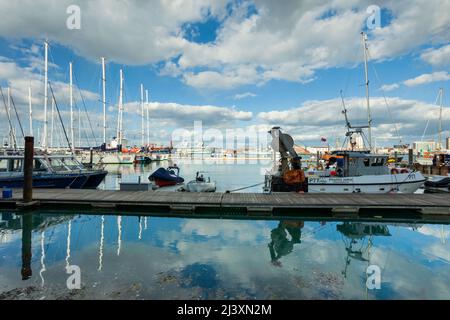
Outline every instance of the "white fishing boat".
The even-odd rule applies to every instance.
[[[388,164],[389,155],[373,154],[372,131],[372,121],[370,108],[368,70],[367,62],[368,52],[366,35],[361,32],[364,55],[365,85],[367,115],[368,121],[366,126],[352,126],[348,118],[344,99],[341,92],[342,103],[347,129],[343,146],[348,144],[349,148],[332,152],[329,156],[325,169],[320,169],[304,173],[301,167],[300,158],[294,149],[294,142],[291,136],[282,133],[279,127],[274,127],[270,132],[273,138],[272,146],[274,150],[279,152],[281,156],[281,165],[275,165],[272,172],[266,176],[265,191],[300,191],[314,193],[386,193],[391,192],[414,193],[426,180],[421,172],[405,168],[391,168]],[[367,138],[364,130],[368,132]]]
[[[390,192],[413,193],[422,186],[426,179],[421,172],[411,170],[404,168],[401,169],[391,168],[387,165],[388,156],[384,155],[378,155],[356,151],[337,151],[332,153],[331,159],[336,159],[335,166],[332,168],[320,171],[305,173],[308,180],[308,192],[313,193],[321,192],[328,193],[385,193]]]

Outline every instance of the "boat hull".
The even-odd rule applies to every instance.
[[[216,190],[216,184],[213,182],[202,182],[192,181],[186,184],[186,191],[191,192],[215,192]]]
[[[373,175],[354,177],[320,177],[308,176],[308,192],[313,193],[386,193],[390,192],[413,193],[423,185],[426,180],[420,172],[415,172],[411,173],[382,175]]]
[[[149,181],[154,181],[156,185],[160,187],[169,186],[171,186],[185,182],[184,181],[184,179],[175,174],[172,173],[168,170],[163,168],[159,168],[153,173],[149,176]]]
[[[107,173],[106,171],[100,171],[96,172],[75,174],[51,174],[33,175],[33,188],[60,188],[83,189],[95,189],[104,179]],[[0,187],[13,188],[23,188],[24,184],[23,176],[7,177],[0,178]]]

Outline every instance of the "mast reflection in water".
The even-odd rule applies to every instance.
[[[114,215],[59,214],[42,212],[22,214],[11,212],[1,212],[0,229],[0,299],[88,299],[92,298],[173,299],[391,299],[395,298],[450,299],[450,248],[447,240],[450,233],[449,225],[343,221],[308,221],[297,219],[275,221],[195,219]],[[365,285],[368,265],[379,265],[381,273],[381,290],[368,290]],[[79,266],[82,274],[80,290],[70,290],[66,288],[67,268],[71,265]]]

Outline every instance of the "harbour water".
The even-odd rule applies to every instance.
[[[272,163],[270,159],[255,160],[243,159],[222,159],[180,158],[166,161],[154,162],[144,165],[109,165],[104,168],[109,172],[104,181],[99,187],[99,189],[114,190],[119,190],[119,182],[137,182],[140,176],[141,182],[148,182],[148,176],[158,168],[176,165],[180,168],[180,175],[185,179],[185,183],[196,178],[196,172],[200,171],[205,172],[205,176],[210,177],[212,181],[216,181],[217,188],[217,192],[222,192],[245,188],[238,192],[262,192],[265,173],[271,169]],[[254,187],[246,188],[250,186]]]
[[[141,216],[110,214],[106,212],[50,212],[38,211],[23,216],[16,212],[1,211],[0,230],[0,299],[297,299],[450,299],[450,225],[428,224],[404,221],[398,223],[351,221],[312,221],[294,217],[290,220],[248,220],[181,218],[166,216]],[[271,161],[178,159],[141,166],[109,166],[109,173],[101,189],[119,189],[119,181],[147,181],[148,175],[160,166],[178,164],[186,181],[193,179],[197,171],[206,171],[206,175],[217,182],[218,191],[234,190],[263,182],[265,170],[270,169]],[[67,286],[68,272],[74,266],[80,270],[80,289],[70,290]],[[369,266],[380,268],[380,289],[368,289],[366,283],[371,274]],[[262,185],[258,185],[239,192],[261,192]]]
[[[450,298],[450,226],[408,223],[397,224],[331,221],[311,221],[295,220],[273,221],[197,219],[103,215],[94,215],[83,212],[72,214],[41,212],[21,216],[2,211],[2,224],[0,228],[0,299],[178,299],[446,299]],[[66,283],[69,276],[66,272],[68,266],[77,266],[81,272],[80,290],[69,290]],[[377,266],[380,271],[380,289],[367,289],[368,266]]]

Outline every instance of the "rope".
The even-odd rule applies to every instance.
[[[240,188],[232,190],[228,190],[224,192],[226,193],[229,193],[242,190],[254,187],[261,185],[265,184],[264,183],[264,182],[256,184],[249,186]]]

